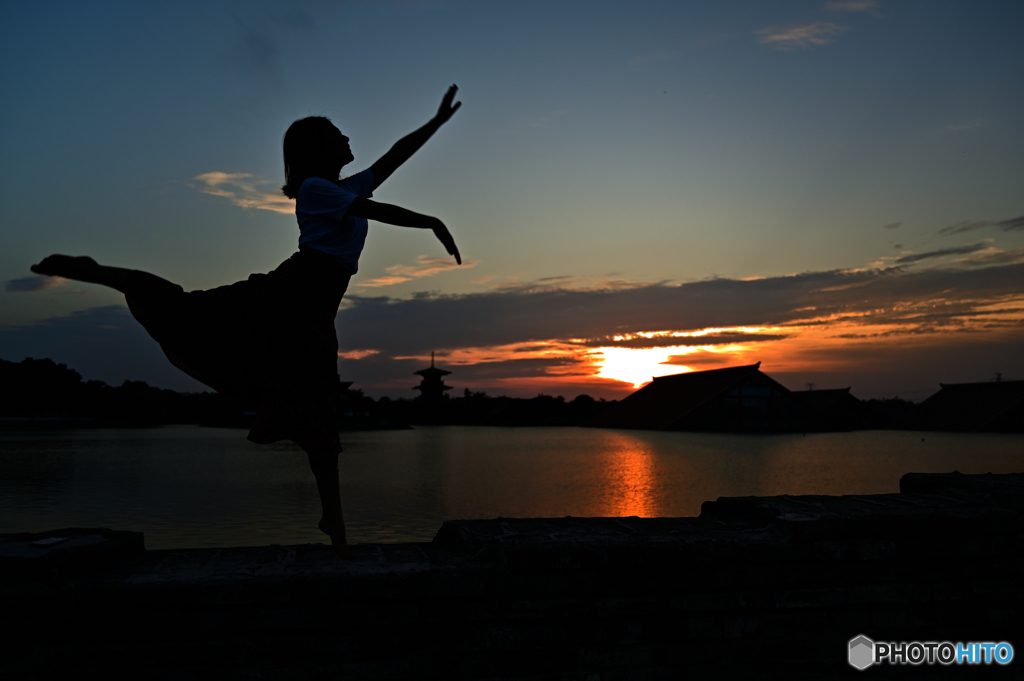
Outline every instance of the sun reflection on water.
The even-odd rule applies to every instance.
[[[614,517],[638,516],[649,517],[658,515],[654,455],[646,442],[626,434],[615,433],[609,440],[609,446],[602,454],[600,460],[603,467],[599,473],[601,493],[599,503],[600,515]]]

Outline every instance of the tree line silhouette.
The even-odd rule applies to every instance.
[[[0,360],[0,417],[7,426],[37,426],[88,425],[100,427],[133,427],[175,424],[195,424],[226,427],[248,427],[254,417],[255,407],[214,392],[183,393],[151,386],[143,381],[126,381],[117,387],[97,380],[85,381],[77,371],[48,359],[28,358],[20,362]],[[340,429],[404,428],[413,425],[469,425],[536,426],[580,425],[616,402],[582,395],[568,401],[562,396],[539,395],[533,398],[494,397],[467,389],[459,397],[446,397],[441,401],[382,397],[376,400],[340,381],[337,420]]]

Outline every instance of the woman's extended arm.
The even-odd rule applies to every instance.
[[[425,125],[396,142],[393,147],[371,166],[374,180],[374,190],[381,185],[394,171],[414,154],[454,113],[461,106],[461,102],[452,103],[458,88],[453,84],[445,94],[436,116]]]
[[[376,202],[362,197],[353,200],[347,214],[355,217],[359,217],[398,226],[425,229],[431,229],[444,246],[447,252],[455,257],[457,263],[461,265],[461,257],[453,238],[442,221],[434,217],[425,215],[390,204]]]

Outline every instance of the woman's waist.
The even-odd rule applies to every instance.
[[[279,294],[287,298],[294,297],[296,301],[329,300],[337,299],[337,304],[346,290],[352,275],[347,267],[330,255],[312,248],[300,247],[300,249],[277,268],[266,275],[253,275],[249,280],[260,279]]]

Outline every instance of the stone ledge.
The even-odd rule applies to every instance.
[[[705,504],[699,518],[588,518],[457,520],[444,523],[433,543],[356,545],[356,561],[339,561],[328,546],[312,545],[145,552],[138,534],[94,529],[43,533],[73,538],[45,547],[29,544],[43,535],[0,536],[2,654],[0,672],[6,679],[145,671],[147,677],[437,679],[653,679],[744,674],[756,678],[830,678],[846,673],[845,643],[860,633],[879,640],[1009,640],[1021,617],[1024,598],[1020,476],[910,475],[896,495],[721,498]],[[906,678],[950,670],[896,667],[872,671]],[[972,678],[1014,678],[1012,669],[970,669]]]
[[[900,492],[933,495],[1011,510],[1024,513],[1024,474],[984,474],[966,475],[956,471],[946,474],[909,473],[900,478]]]
[[[44,572],[65,569],[81,570],[115,565],[145,552],[143,533],[119,531],[101,528],[66,528],[39,533],[17,533],[0,535],[0,576],[8,577],[27,576]]]

